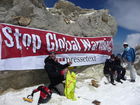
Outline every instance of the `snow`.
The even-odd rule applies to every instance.
[[[133,83],[129,81],[129,77],[127,74],[127,80],[122,83],[123,84],[115,82],[116,84],[115,86],[109,83],[105,85],[105,81],[107,81],[105,77],[99,82],[100,86],[97,88],[93,87],[90,82],[91,82],[92,78],[77,81],[75,93],[77,97],[77,100],[75,101],[70,100],[63,96],[60,96],[55,93],[52,94],[52,96],[51,100],[47,103],[41,105],[94,105],[92,102],[92,101],[97,100],[101,102],[101,105],[140,105],[140,76],[137,76],[136,82]],[[24,88],[24,89],[16,91],[10,91],[1,95],[0,96],[0,105],[37,105],[38,98],[39,96],[39,92],[34,95],[33,100],[34,100],[33,103],[30,103],[23,101],[22,97],[27,97],[27,95],[31,94],[32,90],[38,87],[39,86],[34,86],[32,87]]]

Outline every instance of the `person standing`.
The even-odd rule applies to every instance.
[[[128,65],[128,69],[130,72],[130,78],[131,80],[129,81],[134,82],[135,82],[136,76],[136,72],[134,66],[135,56],[136,56],[134,48],[129,47],[128,43],[124,42],[123,47],[124,47],[124,51],[123,52],[122,57],[127,64]]]
[[[63,65],[59,63],[56,59],[56,54],[55,52],[51,52],[49,56],[47,58],[46,57],[44,61],[45,65],[44,67],[47,73],[50,80],[50,85],[47,87],[52,90],[53,90],[59,94],[59,95],[63,95],[64,97],[64,86],[63,81],[65,80],[64,76],[64,72],[63,74],[62,71],[65,72],[67,72],[66,68],[72,64],[73,63],[69,62]]]

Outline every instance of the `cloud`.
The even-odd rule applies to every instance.
[[[135,33],[137,34],[129,34],[126,39],[125,41],[128,42],[128,43],[130,46],[135,48],[136,46],[140,45],[140,33]]]
[[[110,10],[112,15],[115,16],[116,20],[117,20],[118,24],[119,25],[125,28],[137,31],[140,31],[140,0],[108,0],[107,4],[108,4]]]

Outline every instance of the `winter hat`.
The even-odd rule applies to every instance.
[[[56,54],[56,52],[55,51],[51,51],[51,52],[48,53],[50,54]]]
[[[114,58],[115,58],[115,55],[113,54],[109,57]]]
[[[115,56],[121,58],[122,55],[120,53]]]
[[[128,43],[126,42],[124,42],[123,45],[128,45]]]

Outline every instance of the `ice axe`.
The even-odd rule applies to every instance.
[[[23,100],[28,102],[31,103],[33,102],[33,96],[32,95],[28,95],[27,98],[23,97]]]

